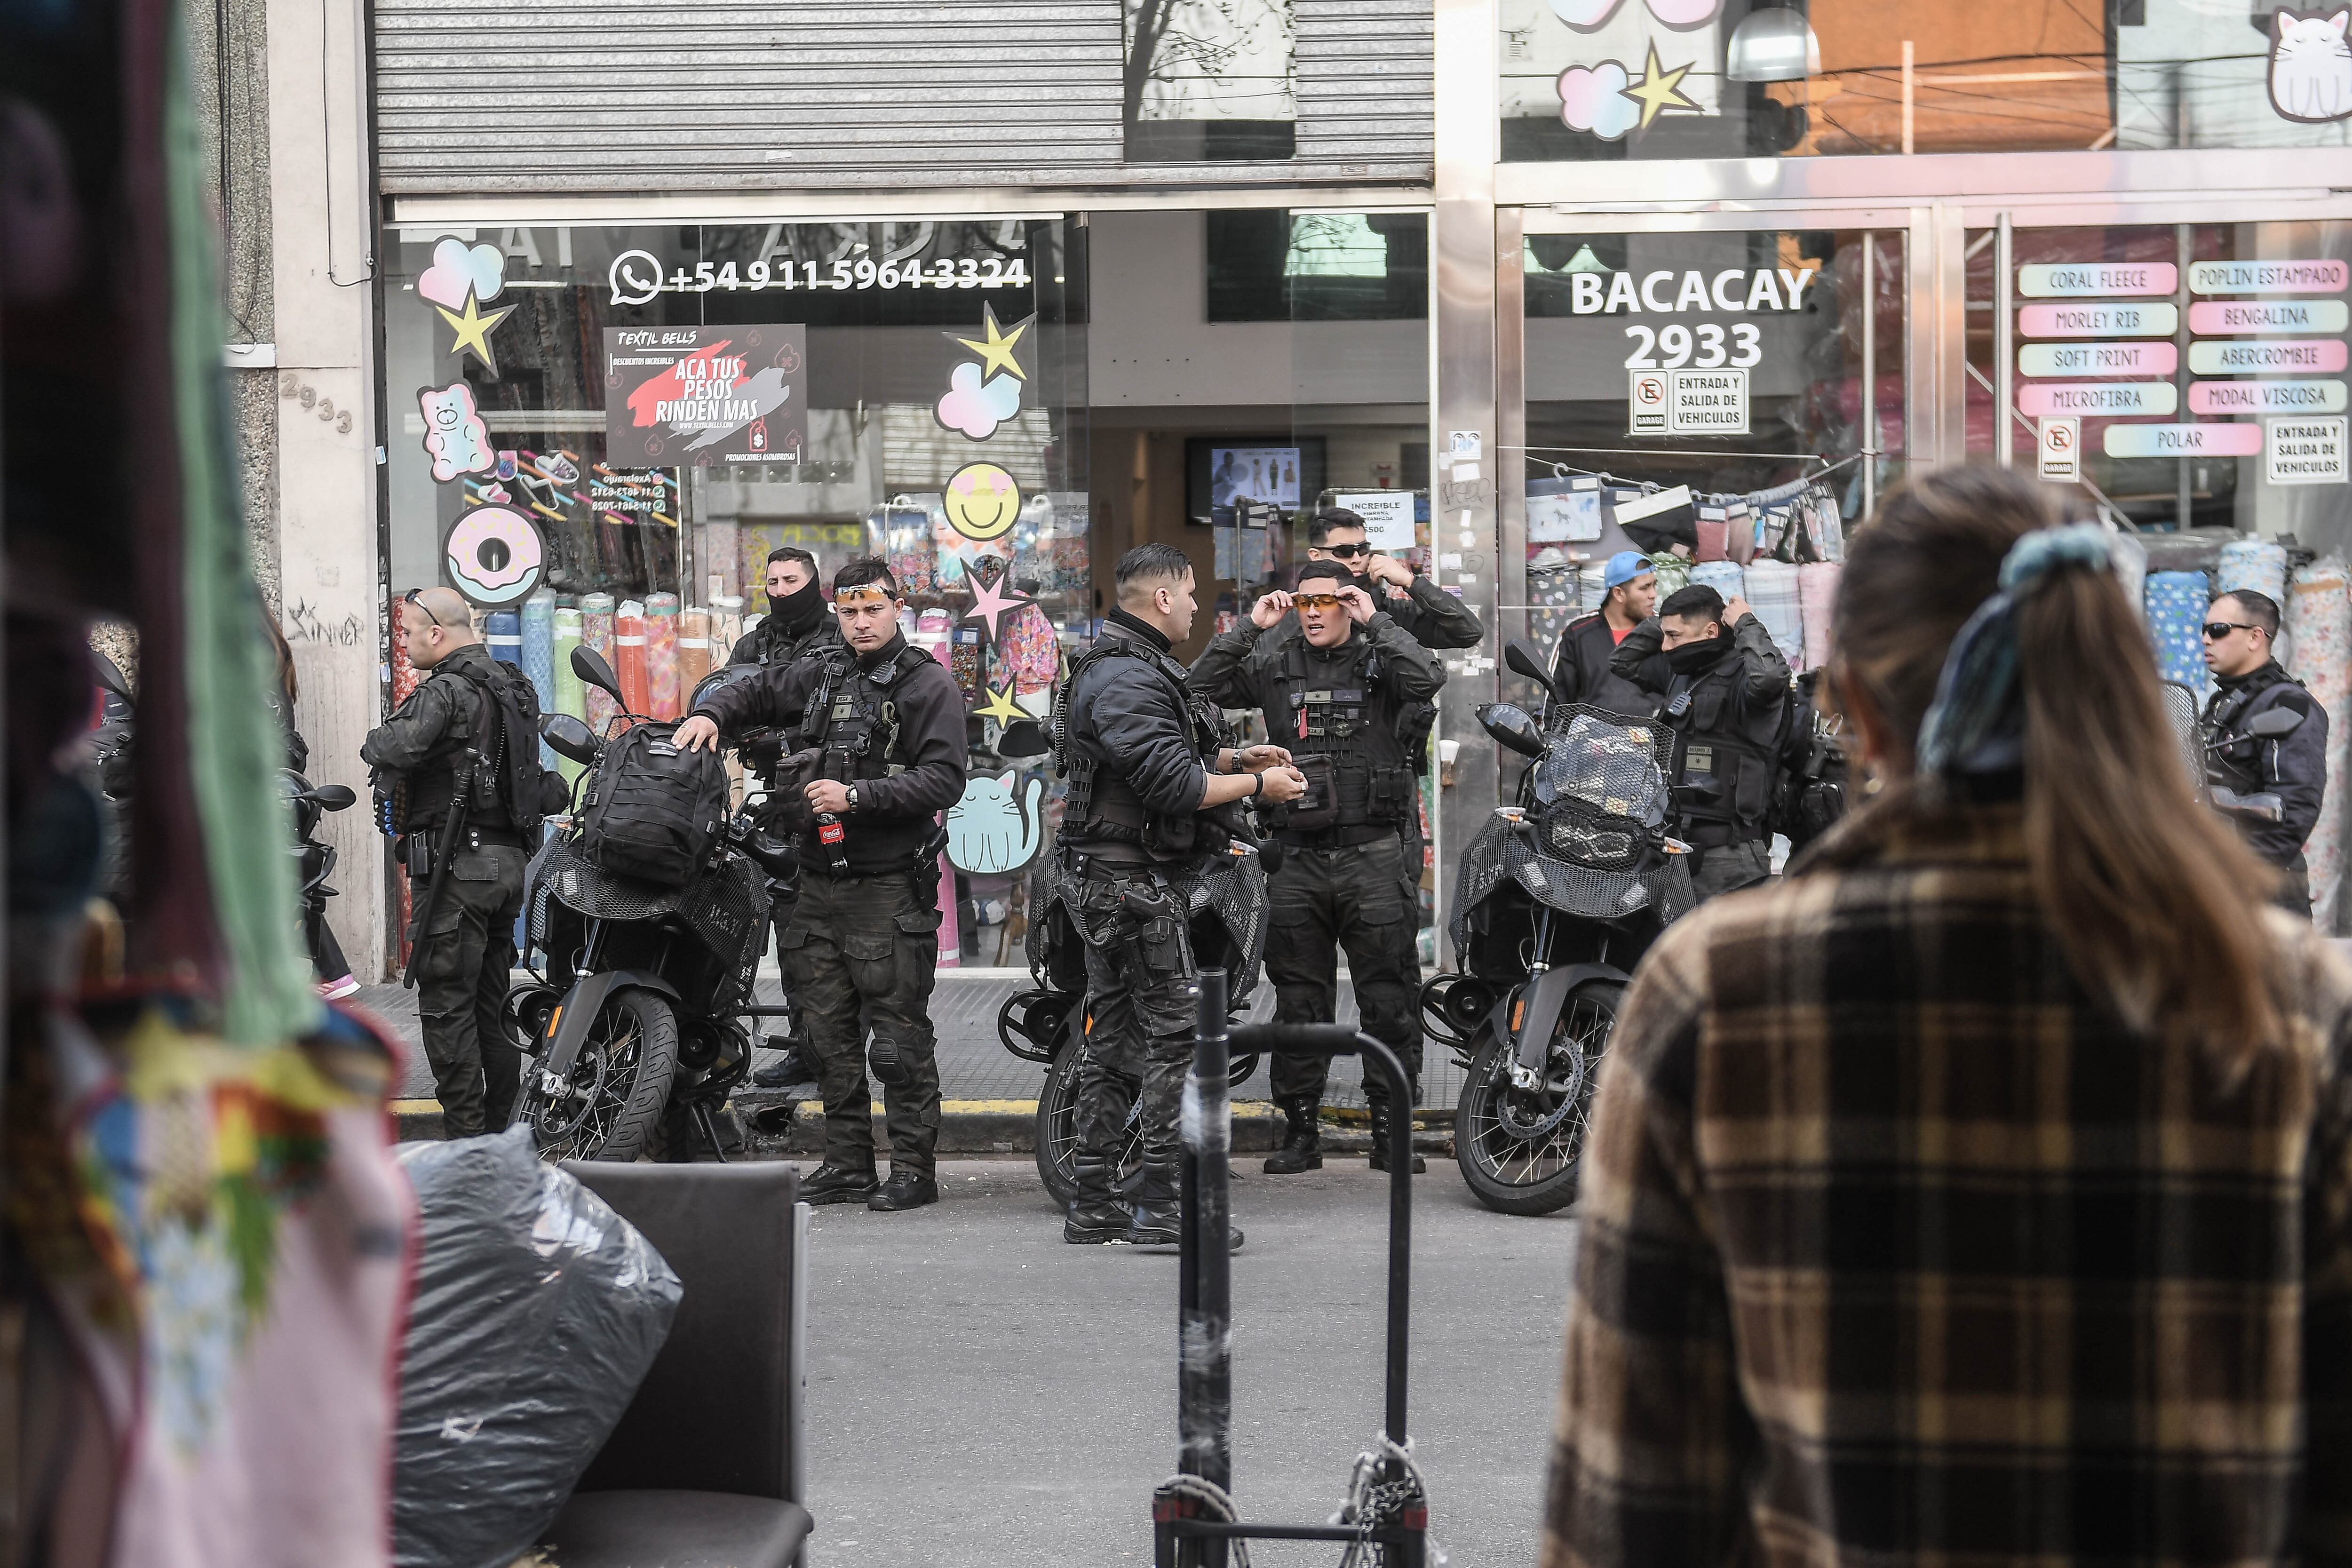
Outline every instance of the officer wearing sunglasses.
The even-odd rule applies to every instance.
[[[1374,552],[1368,542],[1368,529],[1361,515],[1345,508],[1326,508],[1316,512],[1307,524],[1308,560],[1335,562],[1347,569],[1352,579],[1398,626],[1425,648],[1444,649],[1475,647],[1484,640],[1484,626],[1457,595],[1445,593],[1433,582],[1391,556]]]
[[[2304,846],[2319,816],[2326,787],[2328,715],[2323,706],[2277,662],[2273,647],[2281,618],[2277,603],[2258,592],[2241,588],[2213,599],[2202,632],[2204,659],[2216,682],[2200,723],[2209,782],[2243,795],[2275,794],[2281,805],[2279,821],[2231,816],[2255,852],[2283,874],[2276,902],[2308,918],[2310,900]],[[2304,721],[2284,736],[2267,740],[2249,732],[2253,719],[2276,708],[2298,713]]]

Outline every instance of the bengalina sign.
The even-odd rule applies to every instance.
[[[607,405],[607,465],[615,469],[798,459],[806,439],[805,328],[799,324],[605,328]]]

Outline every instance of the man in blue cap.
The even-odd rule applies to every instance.
[[[1611,556],[1604,570],[1605,596],[1601,606],[1571,621],[1563,631],[1554,659],[1555,687],[1565,700],[1584,703],[1633,719],[1654,716],[1657,700],[1611,669],[1611,658],[1620,643],[1655,611],[1658,581],[1651,563],[1639,552],[1628,550]]]

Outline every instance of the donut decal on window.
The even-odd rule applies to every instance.
[[[463,513],[451,528],[445,543],[445,572],[451,584],[478,605],[496,605],[517,602],[534,591],[543,574],[545,552],[541,537],[530,520],[511,507],[484,504]]]

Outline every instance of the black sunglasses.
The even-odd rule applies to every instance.
[[[2221,622],[2217,621],[2204,624],[2200,630],[2207,640],[2218,641],[2226,638],[2232,630],[2253,631],[2263,629],[2251,624]]]
[[[1368,543],[1349,543],[1345,544],[1329,544],[1322,547],[1328,555],[1338,559],[1352,559],[1359,556],[1368,555],[1372,552]]]
[[[429,622],[435,626],[447,629],[447,624],[441,622],[431,607],[423,603],[420,596],[425,590],[421,587],[415,587],[405,592],[402,596],[402,603],[417,608],[427,616]]]

